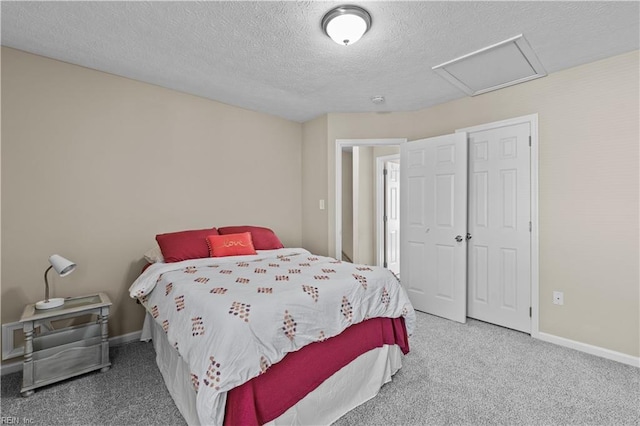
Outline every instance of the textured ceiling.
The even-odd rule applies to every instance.
[[[319,21],[329,9],[343,3],[323,2],[1,2],[1,32],[3,45],[231,104],[297,121],[305,121],[329,112],[399,111],[420,109],[465,96],[462,92],[432,71],[431,67],[522,33],[526,37],[548,73],[637,49],[640,43],[640,2],[376,2],[358,1],[352,3],[366,8],[373,17],[372,29],[357,43],[346,47],[336,44],[322,33]],[[382,94],[387,100],[381,105],[372,104],[371,97]]]

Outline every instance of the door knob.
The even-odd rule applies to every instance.
[[[455,238],[455,239],[457,242],[461,242],[463,241],[463,237],[461,235],[457,235]]]
[[[469,233],[467,233],[466,236],[466,240],[470,240],[472,237],[473,236]]]

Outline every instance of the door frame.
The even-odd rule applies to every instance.
[[[335,209],[335,254],[336,258],[340,258],[342,253],[342,150],[344,147],[365,146],[374,146],[399,145],[406,142],[407,138],[387,138],[385,139],[336,139],[335,152],[335,197],[334,201]]]
[[[530,209],[532,229],[531,230],[531,290],[531,330],[530,335],[535,338],[539,338],[539,214],[538,210],[539,188],[538,175],[539,159],[538,144],[539,140],[538,125],[538,113],[518,117],[459,129],[454,132],[465,132],[470,133],[514,125],[524,123],[529,123],[531,135],[530,164],[530,172],[531,176],[530,189]]]
[[[400,161],[400,154],[394,154],[378,157],[376,157],[376,188],[375,190],[376,200],[376,261],[378,266],[383,266],[384,260],[384,252],[386,248],[384,246],[384,229],[382,217],[384,216],[385,205],[384,200],[384,179],[383,170],[387,161],[396,160]]]

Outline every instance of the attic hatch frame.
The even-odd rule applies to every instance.
[[[522,33],[511,38],[475,51],[439,65],[432,67],[433,71],[470,96],[474,96],[521,83],[546,76],[548,74]],[[447,70],[447,67],[464,61],[509,45],[514,44],[533,71],[530,75],[503,83],[484,88],[478,90],[474,90]]]

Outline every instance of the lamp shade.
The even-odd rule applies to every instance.
[[[54,269],[61,277],[67,276],[76,269],[76,264],[65,258],[59,255],[55,254],[49,257],[49,261],[51,265],[46,269],[44,274],[45,288],[45,299],[36,303],[34,308],[42,310],[54,308],[64,305],[64,298],[49,298],[49,287],[47,275],[50,269]]]
[[[371,25],[371,17],[367,11],[357,6],[348,5],[338,7],[331,10],[323,17],[322,24],[323,31],[333,40],[337,43],[345,46],[357,42],[369,29]]]
[[[69,260],[59,255],[55,254],[49,257],[49,261],[55,271],[62,277],[63,277],[71,273],[76,268],[76,264]]]

